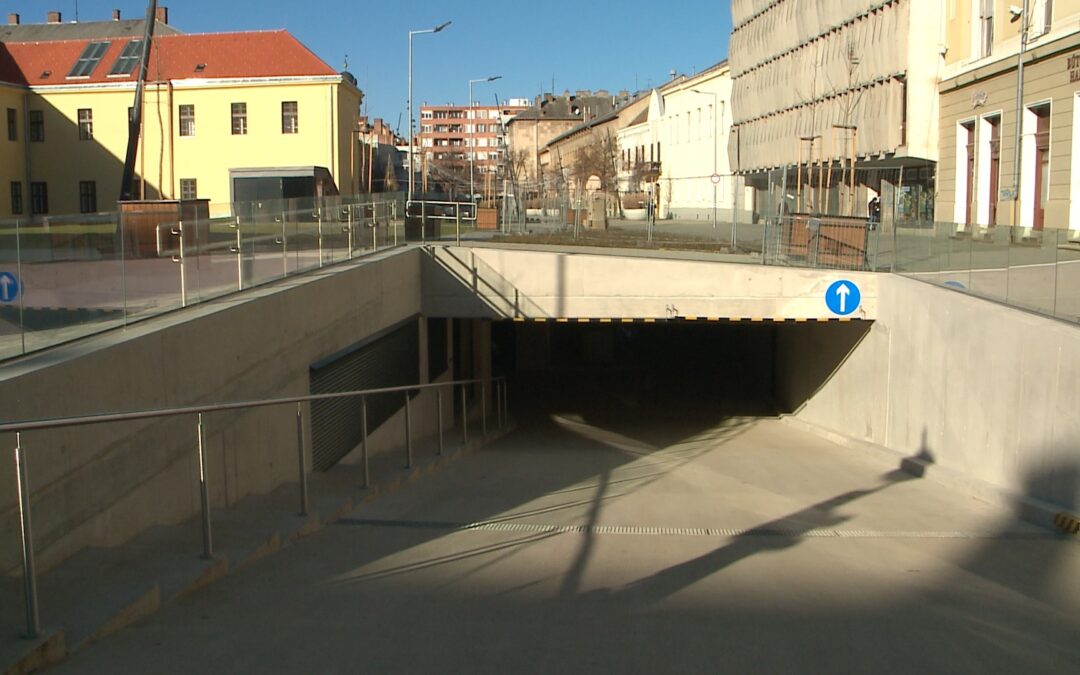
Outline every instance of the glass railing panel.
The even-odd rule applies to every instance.
[[[23,314],[25,286],[25,277],[21,247],[25,243],[22,234],[27,225],[24,219],[0,220],[0,359],[11,358],[22,354],[25,350],[25,340]]]
[[[1007,296],[1006,301],[1009,305],[1050,315],[1054,315],[1055,291],[1057,276],[1057,254],[1058,230],[1034,231],[1016,227],[1010,251],[1010,259]]]
[[[973,231],[971,237],[971,270],[969,289],[973,294],[1002,302],[1006,301],[1008,288],[1008,270],[1012,233],[1012,228],[1004,226],[986,228],[978,228]]]
[[[153,204],[123,212],[120,217],[123,252],[122,290],[128,320],[139,320],[188,305],[188,292],[193,286],[188,279],[188,265],[182,264],[180,222],[174,209],[155,209]],[[185,245],[183,255],[189,249]]]
[[[1061,319],[1073,322],[1080,322],[1080,229],[1057,231],[1056,245],[1057,259],[1055,286],[1055,296],[1054,315]]]
[[[106,330],[124,323],[123,268],[119,253],[120,240],[115,216],[108,214],[88,214],[75,217],[56,217],[19,227],[17,255],[20,259],[17,270],[19,293],[10,305],[17,306],[23,332],[21,342],[26,351],[32,351]]]

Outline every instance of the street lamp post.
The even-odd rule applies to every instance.
[[[468,82],[468,99],[470,115],[469,125],[468,142],[470,186],[469,197],[470,202],[474,204],[474,165],[475,149],[474,145],[475,137],[475,110],[472,92],[473,83],[491,82],[502,78],[496,75],[485,78],[471,79]]]
[[[408,190],[407,203],[412,201],[414,184],[414,139],[413,92],[412,76],[413,70],[413,36],[420,34],[439,33],[453,22],[447,21],[434,28],[408,32],[408,92],[409,144],[408,155],[409,167]]]
[[[713,172],[710,179],[713,187],[713,197],[712,226],[714,230],[717,229],[717,192],[719,180],[718,167],[718,146],[719,128],[722,123],[722,113],[720,113],[719,96],[719,92],[708,92],[695,89],[690,89],[691,92],[701,95],[711,95],[714,99],[714,106],[713,110],[714,122],[714,155]],[[733,246],[734,244],[734,233],[733,235]]]

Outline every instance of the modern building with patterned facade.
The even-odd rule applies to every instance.
[[[941,3],[934,0],[733,0],[730,52],[733,127],[727,148],[733,167],[762,192],[771,188],[772,199],[758,199],[759,208],[779,211],[780,185],[786,187],[784,210],[839,215],[865,215],[865,205],[875,194],[898,209],[885,209],[882,217],[913,218],[932,217],[935,164],[938,156],[937,87],[942,62]]]

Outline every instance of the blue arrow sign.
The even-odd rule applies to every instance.
[[[839,280],[830,285],[826,292],[825,300],[830,311],[840,316],[847,316],[855,312],[861,304],[861,293],[857,285],[848,280]]]
[[[16,276],[8,272],[0,272],[0,302],[7,303],[11,303],[17,298],[20,291],[20,285]]]

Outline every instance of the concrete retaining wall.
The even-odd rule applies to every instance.
[[[31,356],[0,369],[0,408],[5,419],[14,420],[309,394],[309,365],[421,312],[421,255],[416,249],[386,253],[379,258],[300,277]],[[116,545],[153,524],[178,522],[199,512],[195,418],[173,418],[131,423],[119,423],[24,434],[22,441],[29,454],[38,561],[44,569],[88,545]],[[295,407],[207,415],[206,420],[212,502],[218,507],[298,479]],[[11,570],[19,564],[15,479],[11,450],[15,444],[14,435],[3,435],[0,444],[6,450],[0,463],[0,570]],[[401,441],[393,420],[372,437],[373,448],[390,448]],[[423,419],[417,421],[417,433],[431,432],[434,425]]]
[[[891,276],[881,278],[878,318],[870,331],[816,395],[798,412],[797,419],[909,455],[923,454],[944,474],[983,489],[984,493],[1075,511],[1080,505],[1080,335],[1080,328],[907,278]],[[802,358],[829,346],[807,341],[801,343]],[[800,344],[796,341],[786,346],[799,357]]]
[[[559,318],[650,318],[695,317],[787,319],[836,318],[824,302],[828,286],[840,278],[853,280],[862,291],[862,307],[850,318],[875,319],[878,305],[877,274],[844,271],[826,272],[748,264],[717,264],[716,260],[696,260],[680,255],[647,257],[493,248],[432,247],[426,252],[424,290],[424,312],[425,316]]]

